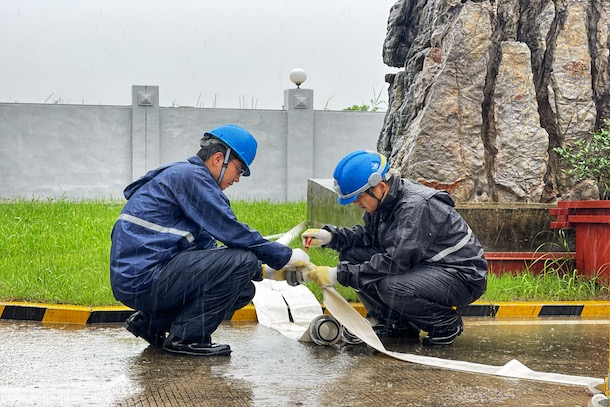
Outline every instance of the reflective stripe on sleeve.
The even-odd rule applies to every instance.
[[[439,261],[448,255],[455,252],[459,250],[467,244],[470,239],[472,235],[472,231],[469,227],[466,236],[453,246],[447,248],[441,251],[437,254],[431,258],[426,260],[428,262],[437,262]]]
[[[189,243],[192,243],[194,240],[194,236],[190,232],[177,229],[164,227],[131,215],[125,214],[120,214],[118,219],[124,220],[138,225],[151,230],[162,233],[168,233],[178,235],[186,238]]]

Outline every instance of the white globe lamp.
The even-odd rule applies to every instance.
[[[299,68],[296,68],[291,71],[289,76],[291,81],[297,85],[298,89],[302,83],[304,83],[307,78],[307,74],[304,70]]]

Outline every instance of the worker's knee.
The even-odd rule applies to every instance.
[[[242,270],[244,275],[245,275],[250,279],[258,273],[260,269],[260,263],[258,259],[255,254],[251,251],[246,249],[235,249],[235,262],[237,269]]]
[[[414,286],[411,285],[399,280],[390,278],[386,278],[377,283],[377,289],[379,297],[384,303],[389,304],[393,303],[399,300],[403,302],[422,294],[417,292]]]

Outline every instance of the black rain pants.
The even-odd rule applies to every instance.
[[[389,324],[396,324],[406,326],[410,323],[420,329],[428,332],[432,337],[441,336],[446,332],[453,332],[461,323],[461,318],[455,307],[464,306],[476,300],[478,296],[474,295],[467,285],[453,272],[448,271],[433,263],[422,263],[401,274],[390,274],[362,290],[357,290],[357,294],[367,310],[369,316],[375,318],[378,323]],[[369,260],[378,251],[355,247],[339,252],[340,261],[347,261],[354,264],[359,264]]]

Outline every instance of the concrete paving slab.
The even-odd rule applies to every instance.
[[[408,363],[379,354],[364,345],[327,347],[297,342],[254,322],[224,321],[213,337],[216,342],[231,344],[232,356],[204,358],[175,356],[149,346],[142,340],[134,337],[119,324],[82,325],[0,320],[0,406],[330,406],[568,406],[586,406],[591,396],[584,387],[563,385],[458,372]],[[496,319],[469,317],[465,319],[465,332],[452,347],[431,349],[403,341],[386,342],[386,347],[395,351],[496,365],[517,359],[533,370],[601,378],[608,373],[608,335],[610,320],[597,318]]]

